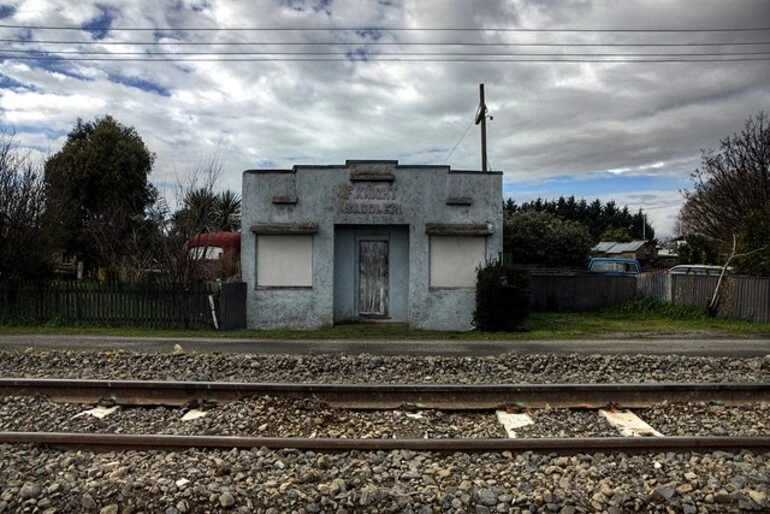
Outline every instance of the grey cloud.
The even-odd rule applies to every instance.
[[[4,74],[32,88],[47,110],[39,126],[67,132],[76,118],[109,113],[138,130],[158,156],[155,180],[174,182],[174,174],[214,153],[223,141],[227,146],[223,187],[239,188],[241,171],[264,161],[287,167],[297,163],[340,163],[349,158],[385,158],[441,164],[471,122],[478,102],[478,84],[484,82],[492,120],[489,124],[489,155],[494,168],[506,171],[506,181],[536,182],[567,173],[579,178],[607,169],[629,169],[628,173],[684,178],[698,163],[701,148],[718,147],[719,139],[739,129],[745,118],[761,109],[770,110],[770,67],[766,63],[592,64],[540,63],[254,62],[174,63],[127,63],[83,62],[70,65],[89,80],[60,76],[30,64],[4,63]],[[231,30],[240,27],[388,27],[697,28],[756,26],[768,18],[765,0],[691,2],[508,1],[469,2],[465,0],[404,2],[336,1],[317,9],[298,9],[279,1],[229,2],[212,0],[198,8],[178,9],[185,3],[100,1],[116,13],[113,27],[219,27],[217,32],[162,32],[166,38],[200,42],[297,42],[303,45],[271,47],[276,51],[326,50],[339,52],[357,48],[340,43],[372,41],[389,42],[591,42],[730,41],[767,38],[767,34],[516,33],[370,32],[248,32]],[[66,13],[41,0],[32,17],[18,18],[28,4],[22,2],[13,17],[30,24],[80,24],[97,12],[92,2]],[[473,126],[447,162],[456,168],[479,169],[478,129]],[[34,102],[4,102],[12,92],[0,89],[0,120],[6,127],[34,108]],[[170,91],[168,99],[108,81],[116,73],[155,83]],[[111,32],[106,38],[127,43],[126,51],[145,48],[137,44],[154,40],[152,32]],[[42,132],[31,130],[18,136],[39,147]],[[676,203],[678,191],[648,193]],[[74,105],[66,99],[89,96],[94,102]],[[514,52],[559,52],[555,49],[516,48]],[[395,51],[398,47],[362,47],[368,52]],[[84,35],[69,31],[59,36],[76,42]],[[469,50],[439,45],[434,51]],[[572,53],[603,50],[569,48]],[[245,47],[221,47],[238,53]],[[610,51],[630,51],[621,46]],[[652,198],[638,198],[647,205]]]

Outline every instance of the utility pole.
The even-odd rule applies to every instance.
[[[479,84],[480,98],[480,102],[477,115],[474,123],[477,125],[481,124],[481,148],[482,170],[484,172],[488,172],[486,140],[486,117],[487,109],[485,104],[484,83]]]

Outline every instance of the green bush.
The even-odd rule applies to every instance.
[[[504,251],[510,254],[514,264],[544,267],[574,267],[583,268],[593,246],[591,237],[587,227],[581,223],[562,219],[548,212],[520,211],[506,218],[504,222]]]
[[[488,263],[477,270],[476,303],[473,315],[473,324],[477,329],[485,331],[512,331],[521,329],[529,314],[531,298],[531,284],[529,272],[523,269],[504,265],[498,261]]]

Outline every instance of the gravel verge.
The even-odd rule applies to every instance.
[[[39,512],[44,513],[95,512],[105,514],[234,512],[276,514],[284,512],[311,513],[395,512],[514,513],[555,512],[565,514],[604,512],[615,514],[630,512],[680,512],[687,513],[766,512],[770,507],[770,454],[710,452],[702,453],[629,455],[619,452],[566,455],[523,453],[450,454],[404,451],[327,454],[286,450],[187,451],[175,453],[129,451],[97,454],[87,451],[59,452],[33,447],[0,446],[0,512]]]
[[[355,355],[319,355],[189,354],[179,348],[178,353],[156,354],[114,351],[101,352],[63,351],[0,351],[0,377],[54,378],[279,382],[314,383],[617,383],[686,382],[770,382],[770,356],[749,358],[667,356],[547,355],[521,355],[511,354],[489,357],[422,357]]]

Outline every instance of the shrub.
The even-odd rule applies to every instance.
[[[535,265],[541,267],[584,267],[592,245],[592,240],[587,227],[581,223],[562,219],[548,212],[522,211],[507,217],[504,223],[504,251],[511,254],[513,263],[519,265]]]
[[[529,272],[523,269],[504,265],[500,261],[489,262],[477,270],[476,303],[473,315],[473,324],[477,329],[485,331],[511,331],[521,329],[529,314],[531,298],[531,286]]]

